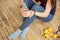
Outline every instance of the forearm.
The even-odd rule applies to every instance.
[[[47,10],[47,9],[43,12],[35,12],[35,15],[40,17],[44,17],[44,18],[48,17],[48,16],[50,13],[50,9]]]
[[[41,17],[48,17],[49,14],[52,8],[51,5],[50,0],[49,0],[46,5],[45,11],[43,12],[36,12],[35,15]]]
[[[50,13],[42,12],[35,12],[35,14],[36,16],[45,18],[49,16],[47,15]]]

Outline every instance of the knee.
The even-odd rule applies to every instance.
[[[32,8],[32,10],[40,12],[43,12],[44,10],[44,8],[40,5],[34,5]]]

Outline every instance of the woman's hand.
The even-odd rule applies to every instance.
[[[30,11],[26,11],[21,14],[23,17],[29,17],[30,15]]]
[[[29,18],[30,18],[34,15],[34,11],[30,10],[30,14]]]
[[[30,10],[28,10],[21,8],[20,11],[20,15],[21,13],[22,17],[27,17],[31,18],[34,14],[34,11]]]
[[[27,17],[31,18],[34,14],[34,11],[30,10],[31,11],[26,11],[23,13],[22,14],[23,17]]]
[[[24,17],[29,17],[30,13],[30,11],[28,10],[26,10],[22,8],[21,7],[20,12],[21,16]]]

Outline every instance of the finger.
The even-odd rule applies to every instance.
[[[29,17],[30,19],[31,17],[31,13]]]
[[[31,18],[31,15],[28,17]]]
[[[29,18],[31,18],[33,15],[33,13],[32,13]]]
[[[31,18],[31,17],[32,16],[28,17]]]

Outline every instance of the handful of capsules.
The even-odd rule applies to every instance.
[[[49,36],[50,36],[55,39],[56,37],[57,39],[57,34],[55,33],[53,33],[53,29],[49,27],[48,28],[44,30],[44,38],[49,38]]]

